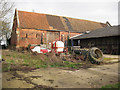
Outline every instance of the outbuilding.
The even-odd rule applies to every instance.
[[[103,51],[103,53],[110,54],[120,54],[119,52],[120,40],[120,26],[113,26],[111,27],[104,27],[106,28],[97,29],[93,31],[88,31],[83,34],[76,36],[70,38],[73,43],[74,43],[73,46],[80,46],[80,48],[86,48],[97,47]]]
[[[64,42],[69,38],[67,37],[69,37],[80,34],[88,30],[92,31],[93,30],[100,28],[106,27],[107,25],[108,24],[97,22],[91,21],[79,19],[64,17],[65,16],[60,16],[45,14],[38,13],[32,12],[20,11],[16,9],[15,12],[13,23],[13,25],[11,37],[11,46],[14,46],[15,48],[24,47],[28,47],[29,44],[45,44],[46,46],[51,42],[56,40],[60,40]]]

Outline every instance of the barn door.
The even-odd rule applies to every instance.
[[[55,40],[59,40],[59,32],[54,32],[48,31],[47,34],[47,44],[48,44]]]

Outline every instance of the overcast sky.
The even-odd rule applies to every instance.
[[[31,12],[34,10],[34,12],[41,13],[50,14],[54,15],[65,16],[75,18],[89,20],[105,23],[107,21],[109,21],[111,25],[118,25],[118,1],[120,0],[9,0],[11,1],[15,1],[15,8],[17,8],[19,10]]]

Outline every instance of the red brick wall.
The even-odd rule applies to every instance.
[[[77,35],[81,33],[63,32],[62,30],[62,32],[55,30],[57,31],[46,31],[31,29],[22,29],[18,28],[17,21],[17,16],[15,11],[15,13],[14,20],[12,21],[14,21],[12,30],[11,39],[11,44],[12,46],[21,47],[28,47],[29,44],[41,44],[41,36],[43,36],[43,44],[47,44],[48,46],[48,43],[53,41],[56,40],[62,40],[64,43],[68,38],[69,35],[70,37],[76,35]]]
[[[17,30],[17,37],[16,38],[12,38],[12,44],[14,44],[13,40],[14,41],[16,42],[16,47],[28,47],[29,44],[37,44],[37,45],[41,44],[41,36],[43,33],[43,44],[47,44],[47,46],[49,42],[56,40],[61,40],[62,36],[63,38],[63,42],[68,39],[68,36],[72,37],[70,36],[72,36],[80,34],[81,33],[72,33],[72,31],[69,36],[69,34],[68,32],[61,32],[57,31],[59,32],[51,31],[46,31],[31,29],[21,29],[17,28],[16,32]],[[51,35],[53,37],[54,35],[54,38],[51,38]]]
[[[20,29],[20,35],[18,45],[20,47],[26,47],[30,44],[41,44],[41,37],[43,33],[43,44],[46,44],[46,31],[37,30],[31,29]]]
[[[64,41],[68,39],[68,36],[70,36],[70,37],[80,34],[82,33],[69,32],[71,33],[67,32],[60,32],[60,41],[62,38],[62,34],[63,36],[63,42],[66,42]]]

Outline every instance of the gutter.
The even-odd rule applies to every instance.
[[[23,29],[32,29],[37,30],[48,31],[52,31],[59,32],[57,31],[62,32],[68,32],[79,33],[83,33],[83,32],[71,31],[58,30],[52,30],[44,29],[40,29],[28,28],[20,28]]]
[[[70,37],[70,39],[74,39],[76,37],[84,35],[84,33],[81,34]]]

